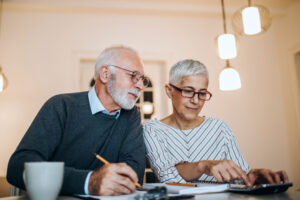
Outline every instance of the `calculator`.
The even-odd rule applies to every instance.
[[[230,192],[238,193],[253,194],[268,194],[285,192],[289,187],[293,186],[293,183],[291,182],[287,183],[273,184],[269,184],[255,185],[251,187],[249,187],[245,185],[234,184],[230,184],[229,189]]]

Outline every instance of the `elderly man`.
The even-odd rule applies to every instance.
[[[134,181],[142,183],[145,164],[145,149],[143,141],[141,121],[138,109],[134,106],[141,92],[148,82],[143,73],[143,64],[135,51],[126,47],[111,47],[103,51],[97,59],[95,67],[95,86],[88,92],[57,95],[49,99],[42,107],[10,159],[7,172],[7,180],[13,185],[25,189],[22,177],[25,162],[32,161],[65,161],[64,179],[61,194],[79,194],[112,195],[128,194],[135,191]],[[97,153],[113,164],[105,165],[95,158],[93,153]]]

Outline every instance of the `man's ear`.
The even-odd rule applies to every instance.
[[[169,84],[165,84],[165,91],[168,97],[171,99],[172,95],[171,90],[172,92],[172,89]]]
[[[102,66],[99,71],[99,78],[101,82],[106,83],[110,80],[110,78],[111,74],[108,66]]]

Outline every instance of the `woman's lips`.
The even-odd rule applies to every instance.
[[[198,109],[199,108],[188,107],[186,106],[187,109],[193,111],[197,111]]]

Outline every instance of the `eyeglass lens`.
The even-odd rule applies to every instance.
[[[135,83],[137,83],[141,78],[143,82],[143,84],[146,88],[147,87],[149,83],[149,79],[146,77],[142,75],[140,75],[140,73],[136,71],[135,70],[132,74],[132,81]]]
[[[199,99],[204,100],[209,100],[211,98],[211,94],[207,92],[197,92],[185,90],[182,90],[182,96],[192,98],[197,94]]]
[[[141,73],[137,71],[132,71],[118,66],[109,64],[108,66],[110,66],[118,68],[126,71],[131,72],[131,78],[134,83],[136,83],[141,79],[142,79],[144,87],[147,87],[149,85],[150,81],[148,78],[143,75],[139,74]]]

